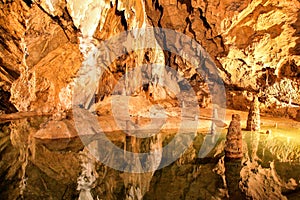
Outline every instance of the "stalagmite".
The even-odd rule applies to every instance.
[[[258,97],[256,96],[255,96],[250,108],[247,121],[247,125],[246,130],[251,131],[259,131],[260,129],[260,113]]]
[[[236,114],[233,114],[232,116],[232,120],[228,129],[227,138],[226,136],[227,141],[226,142],[225,153],[225,157],[231,159],[236,159],[241,158],[243,157],[242,146],[242,135],[240,123],[240,115]]]

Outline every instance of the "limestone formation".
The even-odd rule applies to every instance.
[[[232,116],[232,120],[229,126],[227,135],[226,139],[225,156],[226,158],[231,159],[236,159],[241,158],[243,157],[242,144],[242,134],[240,122],[240,115],[236,114],[233,114]]]
[[[135,94],[128,107],[132,118],[142,116],[136,125],[150,124],[147,113],[154,103],[165,101],[165,105],[175,105],[172,100],[177,100],[173,91],[160,86],[161,82],[168,85],[174,80],[180,82],[184,79],[188,81],[195,91],[201,107],[209,107],[216,99],[211,97],[216,84],[225,82],[227,92],[232,93],[225,98],[237,107],[237,99],[241,99],[240,104],[247,105],[247,98],[239,98],[239,92],[260,91],[265,96],[264,107],[271,105],[300,105],[299,65],[300,27],[299,0],[277,1],[245,0],[241,1],[235,0],[178,1],[172,0],[110,0],[106,1],[48,0],[0,0],[0,112],[5,113],[0,119],[18,119],[13,122],[5,133],[0,132],[0,193],[1,199],[83,199],[131,199],[193,199],[197,198],[214,199],[226,199],[225,187],[219,188],[220,177],[212,172],[213,159],[208,158],[205,164],[195,166],[188,163],[196,154],[196,149],[192,149],[186,157],[155,173],[125,174],[99,163],[92,168],[77,154],[83,147],[82,140],[77,136],[72,119],[44,123],[38,132],[34,133],[33,126],[39,128],[41,122],[48,121],[43,117],[24,119],[33,113],[42,114],[51,114],[73,109],[72,116],[80,115],[86,122],[94,123],[87,110],[77,112],[72,104],[75,81],[82,71],[86,78],[82,83],[82,92],[78,95],[87,101],[83,103],[89,107],[96,90],[99,119],[104,122],[103,129],[113,133],[107,135],[115,144],[129,152],[154,152],[153,160],[141,160],[146,164],[154,162],[159,165],[164,158],[161,153],[168,155],[175,152],[159,151],[167,141],[162,133],[162,139],[153,137],[147,140],[127,135],[125,139],[115,131],[116,127],[113,119],[104,119],[105,115],[111,115],[110,102],[114,88],[121,77],[125,77],[117,94]],[[276,173],[274,166],[269,170],[263,166],[256,168],[247,165],[240,174],[240,166],[228,161],[225,165],[230,198],[240,199],[237,185],[242,183],[243,191],[251,199],[284,199],[280,189],[286,187],[280,180],[288,180],[291,173]],[[105,51],[98,49],[98,45],[119,34],[129,30],[148,26],[161,27],[183,33],[196,41],[191,43],[184,43],[181,38],[169,38],[171,45],[166,43],[166,37],[156,33],[157,47],[150,50],[139,46],[140,52],[128,52],[109,64],[98,70],[96,64],[109,62],[108,58],[116,53],[105,45],[100,45]],[[293,145],[284,145],[286,153],[282,153],[281,142],[258,142],[248,150],[262,144],[271,160],[280,160],[276,164],[276,169],[282,169],[290,159],[298,162],[299,157]],[[228,131],[225,153],[227,158],[242,158],[242,136],[239,115],[234,115]],[[211,71],[209,59],[199,60],[198,66],[192,66],[190,61],[168,51],[179,46],[184,54],[192,54],[200,50],[194,48],[196,42],[202,45],[216,65],[221,76],[221,81],[215,78],[217,71]],[[85,179],[82,184],[95,181],[81,171],[86,163],[87,175],[98,174],[95,187],[89,194],[88,189],[78,187],[78,175]],[[254,106],[251,113],[250,130],[259,127]],[[89,123],[76,123],[77,128],[86,130],[88,140],[95,129],[85,127]],[[160,66],[167,66],[175,70],[181,76],[170,75]],[[221,120],[214,117],[212,130],[225,125]],[[141,65],[155,64],[152,69],[131,71]],[[178,124],[174,116],[164,127],[178,127],[172,124]],[[122,41],[112,43],[123,51]],[[92,71],[96,68],[101,77],[97,78]],[[284,189],[284,194],[298,195]],[[293,170],[297,177],[295,184],[299,181],[297,170]],[[127,130],[134,129],[132,121]],[[300,121],[300,110],[295,119]],[[204,75],[197,71],[203,67]],[[21,110],[22,113],[7,115]],[[161,50],[169,45],[173,48]],[[136,36],[144,32],[134,32]],[[122,108],[123,104],[117,104],[118,108]],[[141,82],[143,87],[136,88]],[[190,148],[196,148],[197,143]]]
[[[290,96],[291,103],[300,104],[298,81],[299,51],[299,1],[295,0],[287,1],[278,1],[272,0],[262,3],[258,0],[235,1],[230,0],[217,3],[213,0],[203,1],[180,2],[163,0],[159,1],[92,1],[80,2],[72,0],[68,1],[27,1],[18,0],[14,1],[2,1],[0,25],[2,37],[0,59],[0,95],[12,96],[10,100],[19,111],[38,111],[51,112],[70,109],[72,85],[74,81],[74,77],[88,53],[96,44],[122,32],[136,28],[151,26],[166,28],[184,33],[192,38],[206,49],[220,70],[221,76],[227,86],[247,90],[257,90],[261,88],[266,95],[269,101],[279,99],[280,103],[286,102]],[[125,55],[106,69],[99,81],[98,96],[102,99],[109,96],[116,81],[128,71],[145,61],[152,63],[168,64],[189,80],[196,93],[203,94],[203,85],[207,84],[211,85],[215,80],[204,80],[209,73],[202,76],[187,62],[175,55],[164,54],[161,50]],[[158,75],[160,82],[167,81],[160,69],[154,69],[153,75]],[[167,92],[160,90],[152,95],[154,99],[163,99],[162,95]],[[9,98],[1,99],[1,104],[5,104],[5,111],[8,112]],[[186,51],[196,51],[186,44],[182,50]],[[206,95],[201,104],[206,107]],[[180,43],[179,38],[174,38],[175,43]],[[295,85],[292,91],[288,85]],[[98,85],[96,81],[90,84]],[[232,92],[238,95],[238,90]],[[291,96],[291,90],[295,95]]]
[[[246,130],[251,131],[259,131],[260,129],[260,113],[258,97],[255,96],[250,108],[247,121],[247,125]]]

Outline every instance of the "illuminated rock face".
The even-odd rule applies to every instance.
[[[232,120],[229,126],[226,138],[225,157],[231,159],[238,159],[243,157],[242,140],[242,133],[240,123],[240,115],[236,114],[233,114],[232,116]]]
[[[72,92],[75,77],[83,62],[92,50],[101,42],[119,33],[136,28],[151,26],[167,28],[186,34],[202,45],[215,62],[228,90],[227,102],[232,102],[228,105],[235,108],[241,105],[245,111],[250,103],[248,94],[255,93],[261,97],[261,106],[274,108],[290,104],[300,104],[299,66],[300,62],[300,26],[299,1],[295,0],[280,1],[276,0],[190,0],[117,0],[54,0],[25,1],[19,0],[0,0],[0,98],[0,109],[9,112],[21,111],[62,112],[71,108]],[[28,194],[36,188],[43,192],[46,184],[45,198],[55,195],[53,199],[61,199],[65,195],[73,199],[76,195],[77,177],[81,169],[78,156],[63,144],[59,146],[55,144],[38,144],[29,148],[37,149],[26,174],[40,170],[46,178],[45,184],[35,184],[29,180],[27,188]],[[97,88],[96,100],[100,101],[110,96],[118,80],[127,72],[144,63],[152,63],[167,64],[185,77],[193,87],[204,107],[209,101],[210,96],[205,78],[199,75],[188,62],[178,56],[162,51],[159,44],[155,50],[145,50],[124,55],[103,70],[101,80],[90,80],[89,86]],[[196,150],[191,150],[188,158],[179,160],[164,177],[158,174],[158,179],[172,182],[168,187],[155,187],[156,193],[150,190],[148,199],[153,199],[152,194],[173,199],[181,198],[178,191],[188,199],[192,199],[196,196],[210,196],[218,190],[210,187],[219,182],[212,170],[213,163],[198,169],[189,165],[181,170],[175,166],[196,156]],[[149,189],[149,185],[157,183],[151,180],[153,174],[149,173],[146,178],[138,175],[131,177],[127,174],[121,174],[99,164],[98,173],[101,178],[95,193],[106,195],[104,199],[120,199],[125,196],[139,198]],[[238,115],[234,115],[227,137],[226,158],[242,158],[241,128]],[[136,92],[137,98],[146,97],[148,101],[169,100],[173,97],[161,88],[155,88],[153,83]],[[70,126],[66,121],[50,123],[44,130],[37,133],[40,138],[54,138],[54,135],[48,132],[60,130],[66,137],[72,136]],[[265,175],[261,173],[262,180],[253,176],[255,171],[248,167],[242,182],[249,183],[250,189],[254,185],[262,186],[257,193],[265,194],[264,187],[273,184],[263,184]],[[18,157],[18,152],[8,149],[3,161]],[[155,69],[153,73],[160,81],[164,79],[163,70]],[[275,153],[273,160],[278,159],[278,147],[275,145],[265,149]],[[15,175],[16,169],[22,164],[13,162],[9,175]],[[159,146],[160,142],[150,141],[145,146]],[[142,77],[135,75],[128,79],[139,81]],[[129,86],[123,94],[130,93],[134,86]],[[257,189],[247,195],[255,198]],[[77,152],[83,149],[75,144],[74,151]],[[17,128],[12,136],[21,136]],[[23,147],[23,143],[15,142],[17,148]],[[272,198],[268,194],[257,199]],[[275,177],[271,170],[267,177]],[[39,193],[31,195],[36,198],[41,197]],[[167,194],[165,189],[175,189]],[[248,182],[248,173],[253,178]],[[57,177],[52,185],[52,177]],[[177,175],[185,178],[178,180]],[[63,180],[68,186],[61,185]],[[98,113],[104,113],[103,107]],[[174,179],[170,179],[170,174],[173,174]],[[14,176],[7,176],[10,181]],[[8,169],[4,164],[4,172]],[[167,101],[171,106],[173,101]],[[299,113],[295,119],[300,119]],[[141,112],[147,109],[146,105]],[[298,152],[293,149],[289,152]],[[173,182],[178,184],[175,188]],[[138,187],[143,184],[145,188]],[[300,156],[295,155],[295,160]],[[15,188],[20,188],[17,183]],[[161,181],[162,186],[166,183]],[[210,80],[209,84],[215,80]]]
[[[260,129],[260,113],[258,97],[254,97],[254,99],[251,105],[249,112],[247,121],[247,125],[246,130],[253,131],[259,131]]]
[[[230,93],[227,97],[228,102],[236,97],[239,91],[243,91],[240,103],[228,103],[232,108],[251,103],[247,99],[247,93],[251,92],[262,94],[262,106],[269,107],[278,107],[290,104],[299,104],[300,95],[299,82],[299,67],[300,63],[299,54],[299,23],[300,19],[299,10],[300,5],[299,1],[254,0],[198,1],[141,0],[133,1],[97,1],[91,0],[85,1],[63,0],[53,1],[43,0],[38,2],[15,0],[17,1],[5,1],[1,3],[1,26],[0,80],[1,93],[10,92],[12,96],[10,100],[19,111],[59,112],[70,109],[74,78],[83,61],[92,49],[100,42],[123,31],[150,26],[156,26],[175,30],[183,33],[194,39],[203,46],[215,62]],[[184,60],[176,55],[164,53],[159,47],[154,50],[145,50],[124,56],[105,69],[101,69],[103,74],[99,82],[93,80],[92,85],[97,85],[97,98],[101,100],[111,94],[117,80],[129,71],[145,62],[158,62],[162,64],[167,64],[185,77],[191,84],[198,95],[199,100],[208,99],[207,85],[202,77]],[[149,88],[153,92],[152,99],[157,100],[169,98],[163,90],[155,88],[150,83]],[[4,103],[2,110],[13,110],[8,103]],[[163,80],[163,74],[156,70],[158,76]],[[139,94],[145,92],[140,89]]]

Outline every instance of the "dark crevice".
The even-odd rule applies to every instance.
[[[185,20],[186,24],[183,30],[183,33],[186,34],[188,26],[189,26],[188,20],[188,16]]]
[[[187,18],[186,20],[188,27],[189,32],[192,33],[194,39],[196,40],[196,34],[194,30],[192,28],[192,23],[190,19],[191,18]]]
[[[231,74],[226,70],[220,62],[217,57],[212,58],[214,59],[215,64],[217,67],[219,69],[225,73],[228,79],[232,78],[231,77]]]
[[[241,92],[246,91],[258,94],[259,92],[259,90],[256,90],[250,87],[246,87],[245,89],[245,87],[241,87],[235,84],[229,84],[224,82],[224,85],[228,92],[229,91],[239,91]]]
[[[155,4],[155,9],[160,11],[160,16],[158,22],[158,27],[162,27],[161,23],[162,15],[163,17],[163,12],[164,10],[162,6],[160,5],[159,4],[158,0],[155,0],[154,6]]]
[[[124,9],[123,11],[118,10],[117,7],[117,6],[115,8],[115,13],[116,15],[121,17],[121,23],[125,30],[128,30],[128,25],[125,17],[125,13]],[[119,3],[118,0],[116,0],[116,4],[115,5],[119,5],[117,4]]]
[[[187,8],[187,12],[190,14],[193,12],[193,8],[191,2],[193,1],[187,0],[178,0],[179,3],[184,4],[185,4]]]
[[[6,78],[13,82],[15,80],[19,77],[19,74],[16,72],[9,69],[4,65],[3,65],[2,61],[4,60],[1,58],[0,59],[0,74],[2,74],[6,76]]]
[[[115,12],[117,16],[120,16],[121,18],[121,23],[126,31],[127,29],[128,31],[128,26],[125,16],[125,11],[121,11],[117,10],[117,7],[115,11]]]
[[[23,0],[29,8],[30,7],[31,7],[33,2],[30,0]]]
[[[71,21],[72,23],[72,29],[76,31],[78,31],[77,27],[74,25],[74,23],[73,19],[70,14],[66,6],[64,9],[63,16],[66,20],[67,18],[67,21]],[[66,0],[65,3],[67,4]]]
[[[9,92],[5,91],[0,88],[0,110],[6,111],[4,112],[7,113],[12,113],[17,112],[17,110],[13,104],[9,101],[11,94]]]
[[[68,40],[68,41],[72,42],[66,31],[67,30],[68,30],[66,26],[63,23],[60,17],[58,16],[53,16],[46,11],[41,5],[37,4],[38,7],[47,15],[55,22],[61,27],[65,35]],[[75,28],[74,23],[71,24],[73,24],[72,27],[74,30],[75,31],[77,31],[76,26]]]
[[[150,25],[154,27],[155,25],[152,18],[151,17],[147,15],[147,18],[151,24]]]
[[[66,28],[62,23],[59,17],[57,16],[53,17],[51,17],[52,19],[58,23],[58,24],[62,29],[66,37],[70,42],[71,40],[66,31]],[[50,14],[49,16],[51,16]]]
[[[3,35],[0,35],[0,45],[1,45],[10,53],[12,53],[8,45],[5,43],[6,39],[1,36]]]
[[[244,62],[244,60],[240,58],[236,59],[244,64],[244,65],[249,66],[246,62],[245,60]]]
[[[200,16],[201,21],[202,19],[203,24],[206,29],[212,29],[207,20],[204,16],[203,14],[204,14],[202,10],[199,8]]]
[[[204,12],[206,13],[207,11],[208,4],[208,0],[203,0],[205,4]]]
[[[290,195],[292,198],[295,194],[296,197],[297,193],[299,193],[300,191],[300,187],[298,187],[294,190],[290,190],[284,191],[282,193],[285,197],[286,195],[289,200],[290,198],[289,199]]]

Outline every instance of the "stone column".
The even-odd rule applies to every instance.
[[[246,130],[251,131],[259,131],[260,129],[260,113],[258,97],[256,96],[255,96],[250,108],[247,121],[247,125]]]
[[[238,159],[243,157],[242,146],[242,134],[240,122],[240,115],[236,114],[233,114],[232,116],[232,120],[229,126],[227,135],[226,139],[227,139],[226,143],[225,152],[225,157],[229,159]]]

